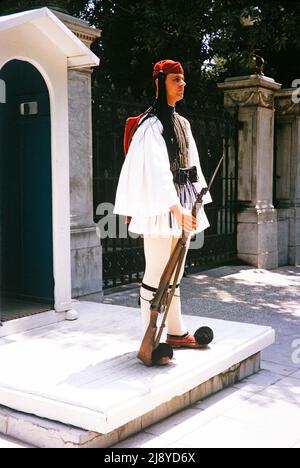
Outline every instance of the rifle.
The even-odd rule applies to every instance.
[[[172,350],[168,349],[169,345],[165,344],[163,348],[160,341],[173,297],[175,293],[176,287],[187,248],[187,243],[190,233],[183,231],[181,236],[178,240],[164,270],[160,279],[159,286],[150,304],[150,321],[143,338],[137,357],[147,366],[151,366],[166,355],[172,358]],[[210,189],[221,165],[224,158],[223,154],[219,162],[207,187],[202,188],[197,197],[192,209],[192,215],[196,218],[203,201],[203,197]],[[164,309],[164,315],[158,333],[157,332],[157,322],[158,316]],[[175,275],[171,289],[169,293],[169,285],[175,271]]]

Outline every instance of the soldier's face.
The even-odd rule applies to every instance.
[[[170,104],[170,106],[175,106],[176,102],[181,101],[182,98],[183,100],[184,94],[184,89],[186,85],[186,83],[184,80],[184,75],[179,74],[175,73],[171,73],[168,75],[166,75],[166,79],[165,81],[167,96],[168,104]],[[158,79],[156,79],[156,97],[158,94]]]
[[[166,84],[166,89],[168,104],[170,105],[174,105],[179,101],[183,99],[184,95],[184,90],[186,85],[183,74],[171,74],[173,73],[166,75],[165,86]]]

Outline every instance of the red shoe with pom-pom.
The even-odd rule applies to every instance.
[[[194,348],[194,349],[203,347],[203,345],[198,344],[194,336],[189,333],[186,333],[188,334],[182,336],[172,335],[168,334],[166,342],[172,346],[174,348]]]

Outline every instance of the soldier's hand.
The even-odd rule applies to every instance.
[[[179,205],[174,205],[170,210],[173,214],[177,221],[179,226],[186,232],[190,232],[196,229],[197,225],[197,221],[195,217],[193,216],[192,215],[190,210],[183,208],[181,205],[177,204]]]

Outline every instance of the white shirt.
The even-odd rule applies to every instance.
[[[166,144],[162,135],[163,127],[157,116],[149,118],[136,130],[123,165],[118,184],[114,212],[116,214],[132,217],[129,227],[130,232],[144,235],[173,236],[180,236],[182,231],[173,217],[172,228],[169,223],[170,207],[180,203],[173,181]],[[207,185],[201,169],[196,144],[192,134],[189,122],[185,120],[187,126],[189,146],[188,166],[196,166],[198,175],[199,181],[193,184],[198,192]],[[198,212],[197,219],[198,223],[196,230],[192,233],[198,233],[210,226],[202,205]],[[208,192],[203,198],[203,205],[211,202],[211,197]]]

